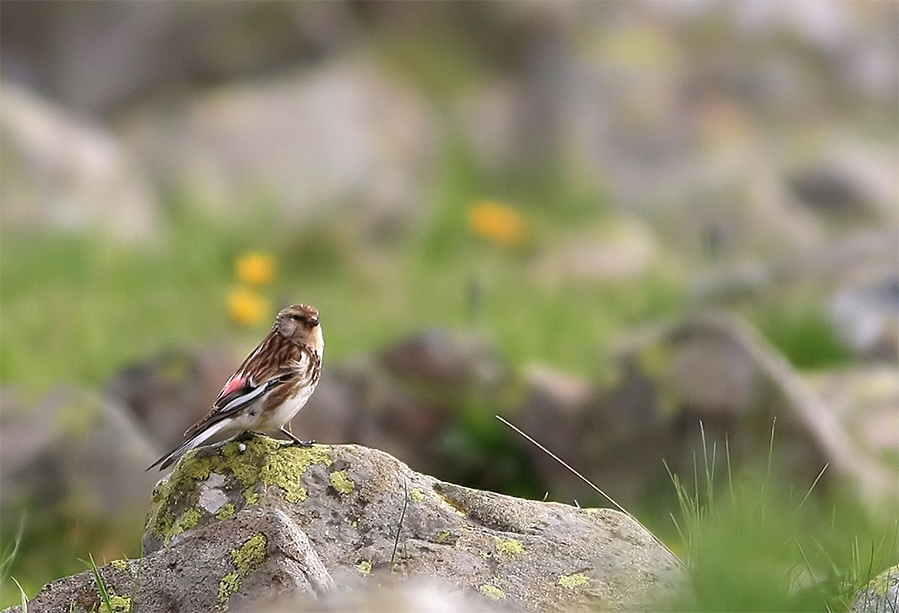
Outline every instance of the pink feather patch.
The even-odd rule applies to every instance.
[[[227,396],[236,390],[246,388],[247,386],[247,381],[244,377],[235,375],[235,376],[228,380],[225,386],[220,393],[220,397]]]

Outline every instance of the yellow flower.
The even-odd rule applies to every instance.
[[[243,287],[239,287],[230,291],[228,295],[228,308],[231,318],[241,325],[249,326],[256,325],[267,319],[270,312],[270,306],[268,300],[254,291]]]
[[[258,252],[247,252],[239,257],[236,261],[236,267],[237,275],[240,281],[252,285],[262,285],[269,284],[273,280],[275,265],[274,258],[270,255]]]
[[[488,240],[506,247],[520,246],[527,240],[530,228],[525,217],[511,207],[492,201],[485,200],[476,203],[469,211],[469,222],[474,233]]]

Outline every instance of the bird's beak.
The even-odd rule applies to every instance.
[[[313,327],[315,327],[319,325],[319,319],[317,318],[311,318],[309,321],[310,325]]]

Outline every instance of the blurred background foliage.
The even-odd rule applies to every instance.
[[[326,365],[349,363],[424,330],[444,328],[486,339],[513,373],[538,364],[591,383],[609,377],[611,355],[637,330],[720,308],[744,318],[803,373],[896,365],[899,147],[897,8],[895,2],[624,2],[408,3],[404,2],[46,3],[4,1],[0,18],[0,198],[0,376],[7,433],[12,405],[31,405],[63,384],[100,391],[122,370],[168,352],[223,345],[242,355],[263,336],[279,307],[302,300],[320,308],[327,341]],[[703,498],[704,514],[674,505],[676,485],[662,482],[667,502],[637,501],[634,513],[695,565],[700,609],[840,610],[866,573],[896,562],[896,511],[874,512],[854,496],[831,489],[804,506],[789,484],[756,475],[751,466],[728,477],[732,492],[720,505]],[[26,496],[27,505],[2,508],[2,606],[19,600],[11,575],[31,594],[46,580],[83,569],[78,559],[139,555],[133,524],[120,527]],[[539,497],[543,486],[494,416],[497,398],[470,393],[454,407],[457,417],[440,439],[471,483]],[[897,469],[899,450],[889,445],[878,453]],[[761,559],[757,576],[737,560]],[[701,499],[701,478],[687,495]],[[5,490],[17,475],[4,471]]]

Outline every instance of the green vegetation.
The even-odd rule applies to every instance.
[[[670,516],[679,536],[670,540],[686,562],[694,591],[670,609],[693,611],[844,611],[850,608],[855,593],[882,570],[895,563],[899,550],[899,521],[894,518],[875,518],[855,500],[848,500],[838,494],[824,497],[810,496],[811,491],[818,485],[817,479],[804,491],[792,491],[772,477],[770,465],[746,465],[737,474],[731,471],[728,451],[705,447],[691,482],[684,482],[679,475],[671,475],[680,503],[680,512]],[[715,483],[715,455],[726,453],[728,469],[723,483]]]

